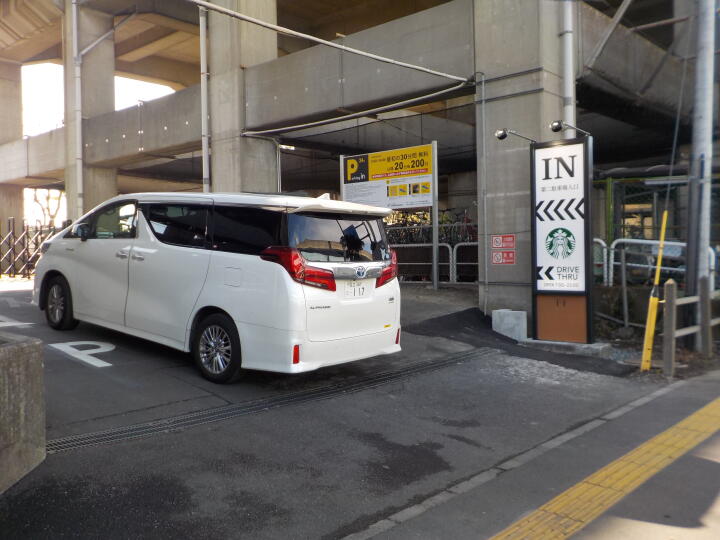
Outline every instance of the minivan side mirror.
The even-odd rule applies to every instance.
[[[77,237],[81,239],[84,243],[90,236],[90,228],[89,224],[85,223],[79,223],[74,225],[72,229],[72,234]]]

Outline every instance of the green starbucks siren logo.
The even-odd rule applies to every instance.
[[[576,245],[576,240],[572,232],[565,228],[554,228],[547,236],[545,242],[545,249],[549,255],[556,259],[566,259],[575,251]]]

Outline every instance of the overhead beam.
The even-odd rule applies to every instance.
[[[144,13],[138,15],[138,19],[144,21],[166,28],[199,36],[199,27],[197,24],[193,24],[156,13]]]
[[[138,46],[120,54],[116,54],[116,59],[128,62],[135,62],[172,47],[185,41],[193,37],[189,34],[182,32],[176,31],[158,38],[152,39],[142,45]],[[139,35],[140,38],[149,33],[155,34],[155,30],[151,30]],[[123,43],[136,41],[132,38]],[[128,43],[127,47],[133,47],[132,43]]]
[[[197,65],[155,56],[150,56],[134,62],[129,62],[117,59],[115,65],[116,75],[169,86],[175,90],[180,90],[199,83],[200,79],[200,71]]]

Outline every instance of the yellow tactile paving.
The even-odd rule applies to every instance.
[[[662,433],[654,437],[620,458],[599,470],[522,519],[514,523],[491,540],[554,539],[567,538],[585,526],[653,476],[720,429],[720,397]]]

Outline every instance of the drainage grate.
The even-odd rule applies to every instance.
[[[455,363],[482,358],[496,351],[485,348],[454,354],[437,361],[416,363],[402,369],[384,372],[368,376],[350,383],[339,383],[319,388],[245,402],[139,424],[92,433],[69,436],[48,441],[46,447],[48,453],[56,453],[91,446],[126,441],[179,430],[191,427],[230,419],[285,406],[321,400],[348,393],[369,389],[417,374],[433,371]]]

